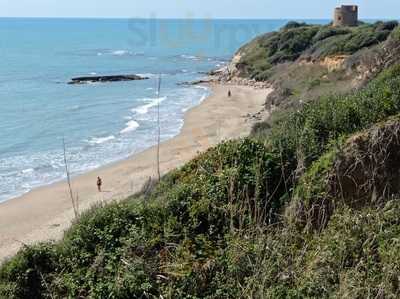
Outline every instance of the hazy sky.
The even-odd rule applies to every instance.
[[[275,18],[330,18],[334,7],[340,4],[358,4],[360,8],[360,18],[383,18],[400,19],[400,0],[348,0],[344,1],[332,0],[0,0],[0,16],[7,17],[96,17],[134,17],[183,18],[260,18],[264,19]]]

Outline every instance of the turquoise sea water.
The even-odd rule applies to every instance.
[[[202,87],[179,87],[177,83],[201,78],[206,71],[223,66],[242,44],[260,33],[276,30],[288,21],[282,20],[167,20],[146,19],[114,20],[80,19],[0,19],[0,202],[15,197],[36,187],[60,180],[64,178],[62,139],[65,138],[71,171],[75,175],[121,159],[154,145],[156,138],[156,105],[155,90],[157,73],[162,75],[162,93],[160,110],[162,126],[162,140],[176,136],[182,127],[184,111],[200,103],[210,92]],[[114,74],[140,74],[150,77],[150,80],[140,81],[81,85],[66,85],[71,77],[95,74],[101,75]],[[312,23],[325,23],[328,21],[320,20]]]

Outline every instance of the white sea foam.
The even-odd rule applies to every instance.
[[[190,110],[190,107],[185,107],[187,108],[183,108],[180,110],[184,113],[185,113]]]
[[[97,55],[100,56],[104,55],[121,56],[143,56],[146,54],[142,52],[134,52],[136,53],[126,50],[107,50],[103,52],[98,52]]]
[[[134,120],[131,120],[126,123],[126,128],[125,128],[119,132],[122,134],[124,134],[134,131],[140,126],[139,123]]]
[[[126,50],[116,50],[114,51],[113,51],[109,54],[116,56],[143,56],[146,54],[143,52],[133,52]]]
[[[197,89],[209,90],[209,88],[205,86],[197,85],[193,87]]]
[[[115,56],[121,56],[130,55],[132,54],[128,51],[124,50],[116,50],[111,53],[111,54]]]
[[[196,56],[190,55],[186,55],[184,54],[180,56],[181,58],[193,60],[199,60],[200,58]]]
[[[144,74],[139,73],[137,74],[135,74],[141,77],[153,78],[158,76],[158,75],[151,73],[142,73]]]
[[[142,99],[141,101],[145,102],[149,102],[149,103],[136,108],[133,108],[131,111],[136,114],[144,114],[148,113],[151,108],[157,106],[159,102],[160,103],[161,103],[167,99],[167,97],[162,97],[158,99],[156,98],[150,98]]]
[[[22,170],[22,173],[25,174],[31,173],[35,171],[34,170],[33,168],[30,168]]]
[[[201,103],[206,99],[208,95],[206,94],[201,97],[199,102]]]
[[[198,103],[202,103],[209,95],[209,93],[207,92],[203,94],[202,94],[201,98],[200,98]],[[206,87],[202,86],[194,86],[194,88],[199,89],[205,90],[207,91],[210,90]],[[185,113],[191,109],[192,107],[191,105],[190,107],[186,107],[182,109],[181,108],[181,112]]]
[[[110,136],[104,137],[93,137],[90,141],[89,139],[89,143],[94,145],[95,144],[101,144],[109,141],[115,139],[115,136],[111,135]]]

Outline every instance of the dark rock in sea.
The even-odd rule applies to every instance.
[[[208,79],[205,79],[201,80],[191,81],[181,82],[177,83],[177,85],[182,86],[190,86],[203,84],[207,84],[212,82],[212,80]]]
[[[82,84],[89,83],[102,82],[100,83],[109,82],[128,81],[143,80],[150,79],[147,77],[143,77],[136,75],[110,75],[108,76],[94,76],[80,77],[72,78],[72,80],[67,84]]]

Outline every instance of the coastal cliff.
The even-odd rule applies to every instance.
[[[226,84],[244,84],[259,87],[272,86],[275,91],[266,98],[265,107],[274,112],[271,117],[255,125],[250,137],[222,143],[200,155],[182,167],[169,173],[159,182],[149,182],[142,192],[121,202],[92,209],[79,217],[61,242],[40,244],[22,249],[18,254],[0,267],[0,298],[11,298],[398,298],[400,294],[400,251],[398,239],[400,228],[400,190],[398,165],[400,142],[400,28],[396,22],[381,22],[350,28],[336,28],[291,22],[279,31],[260,36],[239,50],[228,67],[213,73],[214,80]]]
[[[218,79],[222,82],[242,83],[257,86],[272,86],[274,91],[268,98],[266,104],[269,108],[278,107],[282,109],[291,108],[297,108],[303,103],[317,99],[323,95],[335,93],[344,94],[363,87],[383,70],[392,65],[400,62],[400,44],[399,40],[400,32],[397,21],[371,23],[354,27],[332,27],[328,25],[310,25],[302,23],[290,22],[279,31],[265,34],[258,37],[239,49],[228,66],[217,73]]]

